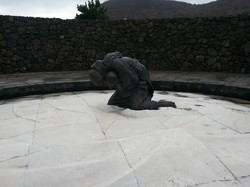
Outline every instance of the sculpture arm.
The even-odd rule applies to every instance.
[[[123,62],[119,59],[114,59],[112,62],[111,66],[117,73],[121,81],[122,86],[124,90],[133,90],[138,87],[139,81],[138,75],[137,74],[130,66]]]

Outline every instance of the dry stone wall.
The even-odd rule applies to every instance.
[[[98,59],[102,59],[106,53],[114,51],[119,51],[128,56],[136,58],[145,65],[150,70],[176,70],[199,71],[211,71],[241,73],[250,73],[250,17],[241,16],[237,17],[205,18],[182,18],[155,20],[90,21],[68,20],[26,17],[0,16],[0,73],[28,72],[74,70],[88,70],[93,62]]]

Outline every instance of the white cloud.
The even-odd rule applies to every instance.
[[[176,1],[181,1],[193,4],[203,4],[208,3],[212,1],[217,1],[215,0],[178,0]]]
[[[11,15],[24,16],[45,17],[56,17],[66,19],[66,18],[71,19],[75,17],[76,13],[78,13],[77,8],[77,4],[84,4],[86,0],[62,0],[58,1],[54,0],[0,0],[0,14],[3,15]]]

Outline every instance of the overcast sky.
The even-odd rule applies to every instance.
[[[84,3],[88,0],[0,0],[0,15],[6,15],[25,16],[40,17],[44,17],[68,19],[72,19],[75,17],[76,13],[80,13],[77,10],[77,4],[86,4]],[[179,0],[186,2],[194,4],[201,4],[210,2],[215,0]],[[105,1],[106,0],[100,0],[101,3]]]

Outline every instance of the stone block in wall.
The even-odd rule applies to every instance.
[[[218,54],[216,50],[212,48],[209,48],[208,51],[207,51],[209,56],[217,56],[217,54]]]
[[[244,46],[243,45],[244,49],[246,56],[250,56],[250,41],[248,41]]]
[[[195,61],[198,63],[203,63],[205,61],[205,57],[202,55],[198,55],[197,57],[196,55]]]
[[[246,73],[250,74],[250,57],[247,57],[246,71]]]
[[[217,60],[217,58],[215,57],[212,57],[208,58],[209,59],[205,62],[210,66],[216,64]]]

